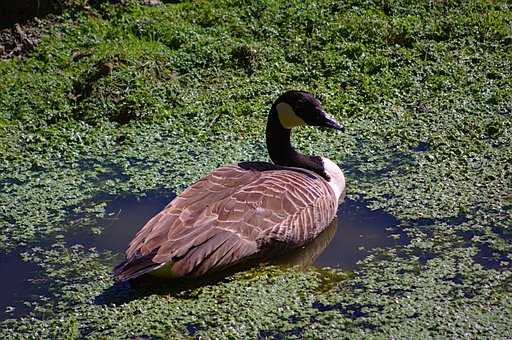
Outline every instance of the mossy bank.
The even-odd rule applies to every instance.
[[[232,338],[327,337],[512,337],[512,147],[512,8],[508,1],[377,1],[328,1],[186,2],[146,8],[136,3],[96,4],[88,11],[66,11],[48,28],[38,45],[29,55],[0,61],[0,249],[3,257],[15,256],[38,268],[29,279],[40,289],[26,297],[27,311],[0,323],[2,338],[97,337],[228,337]],[[107,217],[105,208],[114,198],[160,191],[177,192],[217,166],[238,160],[268,159],[264,145],[264,122],[269,105],[283,90],[292,88],[308,90],[320,96],[326,109],[346,126],[346,134],[335,134],[305,128],[294,136],[294,143],[305,152],[322,154],[338,162],[346,172],[350,198],[361,198],[397,217],[411,241],[404,246],[374,250],[356,273],[270,268],[258,268],[185,293],[145,294],[126,286],[115,285],[110,271],[118,255],[67,243],[66,235],[80,229],[101,234],[98,221]]]

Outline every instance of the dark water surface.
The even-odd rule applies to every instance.
[[[18,315],[22,315],[27,313],[31,310],[21,302],[25,300],[35,293],[35,288],[30,280],[37,275],[38,268],[35,264],[28,262],[24,262],[18,254],[11,253],[0,257],[0,278],[1,282],[0,286],[1,290],[0,297],[0,320]]]
[[[409,237],[402,231],[396,218],[381,210],[371,210],[366,202],[347,199],[339,207],[336,220],[309,245],[280,257],[276,262],[304,266],[312,265],[350,270],[357,269],[358,261],[364,259],[375,247],[392,247],[409,243]],[[171,192],[152,192],[142,197],[134,196],[124,196],[113,199],[106,207],[106,218],[99,220],[96,225],[102,229],[101,234],[95,234],[87,227],[82,229],[76,228],[66,234],[64,240],[68,247],[79,243],[86,248],[96,248],[98,252],[111,251],[118,255],[120,261],[128,244],[140,228],[153,216],[164,208],[176,196]],[[0,319],[28,314],[29,310],[22,302],[29,299],[38,288],[30,281],[38,276],[38,268],[34,263],[24,263],[19,255],[13,253],[0,257],[0,276],[7,279],[1,284],[2,292],[0,300]],[[47,240],[36,245],[44,246],[53,244]],[[39,288],[39,295],[46,295]]]
[[[96,248],[97,252],[110,251],[119,254],[120,261],[128,244],[136,233],[145,222],[165,207],[176,195],[170,193],[148,193],[145,197],[129,196],[116,198],[107,205],[106,210],[108,217],[98,221],[98,226],[102,228],[102,234],[94,234],[89,227],[82,229],[78,228],[67,233],[64,239],[68,246],[79,244],[87,248]],[[31,310],[30,306],[26,306],[23,302],[36,295],[45,295],[47,288],[31,281],[37,278],[40,270],[37,265],[31,262],[24,262],[19,254],[13,253],[0,256],[0,276],[2,280],[0,284],[0,321],[9,318],[14,318],[28,314]],[[48,248],[56,241],[53,239],[46,239],[34,245]]]
[[[96,248],[97,251],[105,251],[109,250],[115,253],[124,253],[129,243],[141,227],[152,217],[162,210],[176,195],[172,193],[152,192],[143,197],[133,196],[124,196],[116,198],[109,203],[106,208],[106,212],[109,217],[99,221],[99,225],[102,229],[101,234],[93,234],[89,228],[82,230],[76,230],[69,233],[65,238],[66,244],[70,246],[76,244],[82,245],[86,248]]]
[[[369,209],[364,201],[357,201],[346,199],[339,209],[336,220],[310,245],[279,258],[277,262],[302,266],[315,265],[352,270],[357,268],[357,262],[366,257],[372,248],[392,246],[405,243],[407,237],[397,231],[398,221],[392,216],[382,211]],[[89,227],[82,229],[76,228],[65,235],[64,240],[68,246],[79,244],[87,248],[96,248],[98,252],[111,251],[118,254],[120,261],[128,244],[140,228],[153,216],[164,208],[175,196],[172,192],[152,192],[143,197],[129,196],[115,198],[106,207],[107,218],[98,221],[98,225],[103,231],[99,234],[94,234]],[[32,263],[23,261],[19,255],[13,253],[0,257],[0,276],[7,279],[1,284],[2,292],[0,300],[0,319],[27,314],[31,310],[22,303],[36,292],[44,295],[44,287],[38,287],[30,281],[38,276],[38,267]],[[396,241],[389,236],[394,233],[402,236]],[[46,239],[40,246],[49,246],[53,242]]]
[[[357,269],[357,262],[366,257],[371,249],[378,247],[386,247],[399,245],[407,242],[408,238],[398,227],[399,221],[391,215],[379,210],[372,210],[368,208],[366,202],[347,199],[341,205],[338,210],[336,223],[331,224],[316,240],[306,247],[290,254],[283,261],[291,264],[325,266],[347,270]],[[74,231],[68,234],[65,239],[68,245],[80,244],[87,248],[96,248],[99,252],[109,250],[115,253],[123,253],[138,230],[153,216],[164,208],[175,196],[174,194],[151,193],[143,197],[127,196],[114,199],[106,208],[107,213],[111,216],[101,221],[103,232],[97,235],[92,233],[90,229]],[[392,239],[391,234],[399,235],[399,239]]]
[[[353,270],[357,268],[357,262],[365,258],[373,248],[380,247],[391,247],[406,244],[409,240],[406,234],[399,227],[399,221],[391,215],[381,210],[371,210],[364,201],[355,201],[347,198],[338,208],[337,219],[337,229],[331,241],[315,261],[314,264],[318,266],[325,266],[347,270]]]

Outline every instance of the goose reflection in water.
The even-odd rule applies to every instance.
[[[316,238],[306,245],[296,249],[289,250],[288,252],[269,261],[269,264],[291,266],[295,266],[299,268],[306,269],[315,263],[317,259],[326,249],[332,241],[336,233],[338,224],[335,218]]]

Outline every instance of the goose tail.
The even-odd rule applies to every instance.
[[[151,260],[156,255],[153,252],[146,255],[133,259],[127,259],[115,267],[113,271],[117,281],[122,282],[130,280],[138,277],[149,272],[154,271],[164,266],[167,263],[156,263]]]

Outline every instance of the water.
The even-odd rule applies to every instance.
[[[331,241],[313,263],[318,266],[325,266],[347,270],[353,270],[357,268],[357,262],[365,258],[373,248],[382,247],[391,247],[406,244],[409,240],[406,234],[399,227],[399,222],[396,218],[382,210],[371,210],[364,201],[355,201],[347,198],[341,205],[338,210],[337,217],[337,229]],[[397,235],[393,237],[390,235]]]
[[[79,229],[71,232],[65,237],[66,244],[69,246],[76,244],[80,244],[87,248],[94,248],[98,251],[111,251],[115,253],[124,253],[129,243],[141,227],[152,217],[164,208],[176,195],[169,192],[150,192],[143,197],[131,196],[125,196],[116,198],[107,205],[106,210],[108,217],[99,222],[103,232],[99,234],[95,234],[88,228],[84,230]]]
[[[399,221],[391,215],[381,210],[372,210],[368,208],[366,202],[347,199],[339,207],[336,220],[309,245],[283,256],[278,262],[304,266],[313,264],[320,267],[324,266],[346,270],[353,270],[357,268],[357,262],[366,257],[373,248],[396,246],[407,242],[408,238],[398,227]],[[80,244],[87,248],[95,248],[99,251],[111,251],[115,253],[124,253],[127,246],[138,230],[153,216],[163,209],[176,196],[170,193],[149,193],[144,197],[128,196],[116,198],[107,206],[106,210],[109,217],[101,221],[102,233],[97,235],[91,232],[90,229],[73,231],[67,235],[65,239],[68,246]],[[391,234],[400,235],[398,239],[391,238]]]
[[[358,262],[370,254],[373,249],[380,247],[395,247],[406,244],[409,240],[408,236],[402,231],[396,218],[382,210],[371,210],[366,202],[347,199],[339,207],[336,219],[310,244],[280,257],[273,262],[304,267],[312,265],[320,267],[328,267],[351,271],[358,269]],[[117,255],[120,261],[127,246],[138,230],[153,216],[163,209],[176,196],[171,192],[149,192],[144,197],[132,196],[115,197],[106,207],[107,217],[96,223],[103,230],[101,234],[95,234],[88,228],[76,228],[66,234],[64,240],[68,247],[78,243],[86,248],[96,248],[98,252],[111,251]],[[38,267],[30,262],[23,262],[19,255],[12,253],[0,257],[0,275],[10,278],[2,283],[2,293],[0,297],[0,319],[24,315],[30,312],[30,308],[22,302],[36,295],[44,295],[44,287],[39,287],[31,281],[38,278]],[[498,253],[485,244],[477,243],[479,251],[474,258],[475,262],[489,269],[502,270],[504,262],[511,261],[509,257]],[[456,226],[466,221],[465,215],[449,219],[421,221],[430,224],[441,222]],[[496,233],[506,239],[511,237],[505,231],[496,229]],[[45,247],[53,243],[46,240],[36,244]],[[423,264],[435,255],[423,260]]]
[[[35,293],[35,288],[30,280],[37,275],[38,268],[35,264],[28,262],[24,262],[19,255],[13,253],[11,254],[0,256],[0,277],[3,278],[1,285],[2,294],[0,294],[0,320],[22,314],[26,314],[30,309],[20,302]]]
[[[358,261],[365,258],[373,248],[396,246],[408,242],[407,236],[398,227],[399,223],[397,219],[381,210],[372,210],[368,208],[366,202],[346,199],[338,209],[337,218],[320,236],[307,246],[292,252],[282,257],[278,262],[302,266],[313,265],[322,267],[326,266],[346,270],[356,269]],[[153,193],[141,198],[133,196],[121,197],[114,200],[107,206],[107,212],[114,215],[105,219],[102,226],[105,231],[96,236],[89,230],[74,232],[67,237],[65,242],[69,245],[80,244],[87,248],[95,247],[99,251],[109,250],[115,253],[122,253],[141,226],[168,204],[175,195],[170,194],[163,196],[157,193]],[[401,237],[395,240],[389,235],[397,233]]]
[[[380,210],[372,210],[368,208],[366,202],[347,199],[339,208],[337,218],[312,242],[306,246],[290,252],[272,262],[305,267],[312,265],[323,267],[325,266],[347,270],[357,269],[357,262],[366,257],[372,248],[394,246],[406,242],[406,236],[398,231],[398,221],[392,216]],[[176,196],[169,192],[152,192],[143,197],[131,196],[117,197],[106,206],[106,217],[96,223],[103,231],[99,234],[95,234],[88,228],[76,228],[65,235],[64,240],[67,246],[79,244],[87,248],[95,248],[98,252],[110,251],[118,255],[119,262],[130,241],[141,227],[153,216],[163,209]],[[3,292],[0,299],[0,319],[25,315],[31,310],[22,303],[34,295],[45,295],[44,287],[38,287],[30,281],[38,277],[38,267],[32,263],[26,263],[15,253],[0,257],[0,275],[10,278],[2,283]],[[55,240],[46,240],[37,244],[43,247],[50,246]],[[396,240],[390,237],[391,234],[401,234],[400,238]]]
[[[420,142],[416,147],[412,148],[412,151],[419,152],[425,152],[430,150],[430,146],[429,144],[424,142]]]
[[[347,271],[358,270],[358,262],[370,254],[374,248],[395,247],[409,243],[409,238],[399,226],[399,220],[382,210],[371,210],[365,201],[346,199],[339,207],[336,219],[314,240],[306,246],[289,252],[272,262],[276,263],[305,267],[312,266],[337,268]],[[94,234],[89,227],[82,229],[76,227],[65,235],[64,240],[67,246],[79,244],[87,248],[95,248],[98,252],[110,251],[118,255],[117,260],[120,261],[128,244],[140,228],[153,216],[163,209],[176,195],[171,192],[160,191],[149,193],[142,197],[132,195],[117,197],[110,201],[106,208],[106,217],[96,223],[102,230],[101,234]],[[2,283],[2,293],[0,297],[0,320],[25,315],[30,312],[30,307],[22,303],[39,295],[45,295],[45,287],[38,287],[36,283],[39,274],[37,265],[30,262],[23,262],[20,256],[15,253],[0,256],[0,276],[10,278]],[[479,252],[475,257],[475,262],[489,269],[500,269],[502,262],[510,259],[497,255],[486,245],[478,244]],[[465,222],[466,217],[465,216],[443,221],[455,225]],[[48,248],[56,240],[44,240],[35,245]],[[502,229],[497,234],[510,238]],[[197,330],[191,324],[189,331],[193,333]],[[109,200],[105,195],[97,200]],[[428,222],[437,223],[433,220]]]
[[[168,192],[148,193],[145,197],[129,196],[116,198],[107,205],[106,212],[109,217],[97,222],[104,231],[100,234],[95,234],[89,229],[76,229],[66,234],[64,240],[68,246],[79,244],[87,248],[96,248],[97,252],[111,251],[117,254],[120,261],[128,244],[139,229],[146,221],[164,208],[176,195]],[[39,269],[34,263],[23,261],[19,255],[13,252],[9,254],[0,256],[0,277],[8,277],[8,280],[3,280],[1,285],[2,293],[0,297],[0,320],[17,317],[28,314],[31,309],[22,302],[36,295],[44,295],[47,289],[30,281],[38,277]],[[52,239],[44,239],[36,245],[47,249],[56,241]]]

